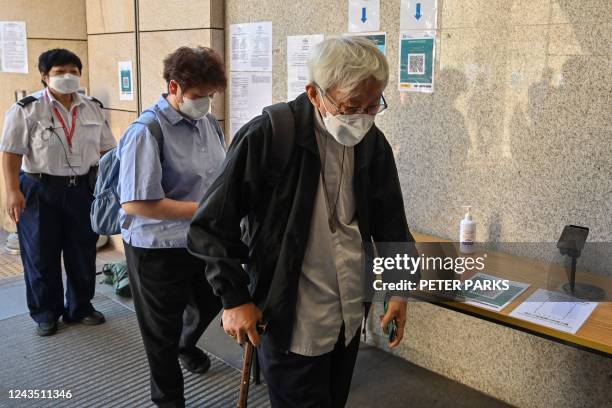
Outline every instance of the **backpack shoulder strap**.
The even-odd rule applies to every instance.
[[[145,125],[148,129],[151,134],[156,140],[159,146],[160,158],[163,152],[163,133],[159,122],[154,111],[147,109],[141,113],[141,114],[134,123],[139,123]]]
[[[279,180],[289,162],[291,154],[293,150],[295,139],[295,124],[294,115],[289,105],[285,102],[281,102],[264,108],[263,112],[269,115],[271,121],[273,137],[272,138],[272,150],[270,160],[270,165],[275,181]]]
[[[224,146],[225,148],[225,140],[223,132],[219,123],[217,119],[211,113],[207,113],[209,114],[206,114],[206,117],[212,125],[217,133],[223,147]]]

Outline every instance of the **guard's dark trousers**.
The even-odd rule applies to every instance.
[[[332,352],[317,356],[304,356],[289,352],[284,353],[271,345],[266,335],[262,336],[262,341],[258,351],[258,356],[261,368],[268,386],[271,404],[273,408],[339,408],[344,407],[348,397],[352,376],[359,347],[359,329],[346,347],[344,333],[342,329],[337,342]]]
[[[205,263],[187,252],[186,248],[150,249],[134,247],[124,241],[130,282],[137,318],[150,368],[151,388],[151,398],[159,407],[184,407],[184,387],[181,369],[178,360],[179,352],[193,349],[206,328],[222,308],[221,301],[213,292],[204,275]]]
[[[72,186],[36,180],[24,174],[20,174],[20,187],[26,201],[25,209],[17,225],[22,260],[26,285],[28,306],[33,320],[39,323],[55,321],[63,315],[71,319],[78,319],[91,313],[93,309],[91,303],[95,290],[95,267],[97,235],[92,231],[89,216],[93,196],[86,179],[80,178],[78,183]],[[67,281],[64,304],[64,291],[62,279],[61,257],[63,253]]]

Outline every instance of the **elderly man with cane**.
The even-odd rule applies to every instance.
[[[359,345],[359,335],[365,313],[364,266],[368,244],[388,242],[410,243],[414,241],[408,229],[399,181],[392,150],[384,135],[375,125],[376,115],[388,107],[382,94],[388,82],[389,70],[386,58],[373,43],[363,38],[348,37],[327,39],[314,49],[309,62],[310,81],[304,94],[286,105],[281,127],[273,112],[254,118],[237,133],[229,149],[222,173],[207,191],[191,224],[188,236],[188,250],[206,261],[206,275],[214,291],[223,300],[223,329],[240,343],[250,342],[258,347],[258,356],[273,407],[342,407],[346,403]],[[389,346],[394,347],[401,341],[406,317],[406,300],[393,297],[380,323],[385,330],[394,324],[397,328]],[[246,217],[250,239],[243,240],[241,222]],[[257,327],[260,322],[267,322],[266,332],[260,336]]]

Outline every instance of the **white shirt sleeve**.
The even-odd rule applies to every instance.
[[[30,150],[29,135],[29,123],[27,119],[25,110],[15,103],[6,114],[4,124],[2,136],[2,140],[0,144],[0,151],[12,153],[20,155],[24,155],[28,154]]]

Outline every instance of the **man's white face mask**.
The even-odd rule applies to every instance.
[[[183,101],[178,103],[179,108],[180,112],[190,119],[194,120],[198,120],[202,118],[209,112],[211,105],[211,98],[208,96],[200,98],[190,99],[183,96]]]
[[[339,143],[345,146],[350,147],[354,146],[362,140],[374,124],[375,120],[375,115],[366,114],[338,115],[332,115],[325,104],[322,92],[319,90],[318,92],[322,102],[325,107],[326,113],[322,118],[327,132]]]
[[[80,86],[79,81],[79,76],[74,75],[69,73],[65,73],[67,74],[53,76],[49,77],[49,82],[48,86],[54,90],[62,94],[69,94],[77,92]]]

